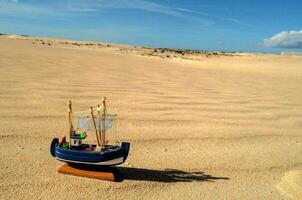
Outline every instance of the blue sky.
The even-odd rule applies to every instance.
[[[23,34],[71,39],[100,41],[158,47],[183,48],[206,50],[275,52],[286,51],[302,51],[302,0],[296,0],[265,0],[244,1],[240,0],[207,0],[201,1],[183,0],[58,0],[0,0],[0,33]]]

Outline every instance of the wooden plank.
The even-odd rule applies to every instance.
[[[65,164],[58,168],[58,173],[71,175],[76,176],[91,178],[103,180],[112,181],[119,181],[119,177],[118,179],[119,174],[114,170],[110,168],[99,168],[95,166],[76,167],[68,165],[69,164]]]

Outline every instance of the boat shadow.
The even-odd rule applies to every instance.
[[[213,182],[216,180],[222,179],[225,180],[229,180],[229,178],[225,177],[217,177],[206,174],[203,172],[186,172],[181,170],[173,169],[158,170],[150,169],[139,168],[123,167],[116,167],[115,169],[122,173],[122,179],[119,181],[127,180],[146,181],[161,182],[166,183],[179,182],[183,182],[204,181]]]
[[[158,182],[166,183],[179,182],[200,182],[204,181],[209,182],[213,182],[217,180],[229,180],[229,177],[218,177],[207,174],[203,172],[188,172],[180,170],[174,169],[167,169],[161,170],[141,168],[129,167],[105,167],[107,168],[97,166],[93,166],[73,165],[73,167],[80,168],[83,170],[101,172],[109,172],[113,173],[114,178],[116,182],[121,182],[125,180],[145,181]]]
[[[122,167],[115,167],[115,169],[119,171],[122,175],[120,180],[118,181],[129,180],[145,181],[160,182],[166,183],[179,182],[194,182],[192,181],[200,182],[202,181],[213,182],[220,179],[225,180],[229,180],[229,178],[227,177],[217,177],[206,174],[203,172],[188,172],[180,170],[174,169],[157,170],[151,169],[138,168]]]

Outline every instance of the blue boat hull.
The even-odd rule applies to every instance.
[[[117,146],[110,148],[110,150],[99,152],[93,151],[89,151],[73,149],[68,149],[60,147],[58,138],[54,138],[52,141],[50,149],[51,155],[57,158],[58,160],[69,163],[78,163],[83,164],[102,165],[107,166],[118,165],[124,163],[127,158],[130,148],[130,143],[124,142],[120,145],[122,146]]]

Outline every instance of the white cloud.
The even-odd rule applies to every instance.
[[[264,39],[264,45],[268,47],[285,48],[294,49],[294,48],[298,49],[298,48],[302,49],[302,30],[298,31],[283,31],[275,35],[268,39]]]
[[[31,18],[32,17],[34,18],[38,16],[39,17],[61,17],[65,15],[66,13],[58,11],[57,9],[52,9],[42,4],[30,3],[22,3],[22,1],[18,0],[0,0],[0,15],[19,16]]]
[[[18,0],[0,0],[0,3],[18,3],[20,1]]]
[[[76,0],[74,1],[70,1],[62,7],[62,11],[69,12],[95,12],[104,10],[109,9],[118,9],[123,10],[127,9],[138,10],[156,13],[170,16],[184,19],[200,23],[204,25],[211,25],[215,22],[212,20],[206,19],[189,15],[185,12],[176,8],[166,5],[145,0],[109,0],[111,1],[105,0]]]
[[[224,17],[216,15],[211,14],[204,12],[194,10],[183,8],[176,8],[177,10],[189,13],[198,14],[203,15],[208,17],[213,18],[219,19],[224,21],[229,22],[240,25],[250,27],[254,27],[251,25],[234,18]]]
[[[185,12],[171,6],[166,5],[146,0],[78,0],[68,1],[64,0],[52,4],[50,9],[50,5],[43,3],[22,3],[18,0],[0,0],[0,13],[16,14],[30,16],[42,15],[43,16],[58,16],[76,12],[101,12],[110,9],[125,10],[130,9],[134,10],[138,10],[160,14],[183,19],[197,23],[198,23],[204,26],[208,26],[214,24],[213,20],[192,16]]]

